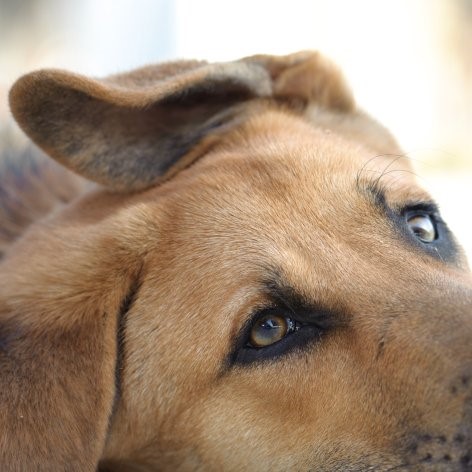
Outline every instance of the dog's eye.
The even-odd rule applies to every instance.
[[[292,319],[281,314],[267,314],[257,319],[253,325],[249,334],[248,346],[255,348],[262,348],[273,344],[279,341],[292,332],[296,330],[296,322]]]
[[[302,350],[309,345],[313,345],[321,339],[322,334],[330,328],[331,314],[321,311],[303,310],[296,314],[283,306],[276,306],[263,309],[257,312],[241,331],[233,351],[230,355],[230,363],[235,364],[248,364],[277,359],[289,353]]]
[[[412,213],[407,216],[407,223],[410,229],[415,235],[419,240],[425,243],[430,243],[437,239],[437,232],[435,223],[431,215],[425,214]]]
[[[437,205],[433,202],[412,202],[400,210],[399,218],[398,222],[404,236],[417,247],[445,263],[457,263],[459,252],[453,236],[441,216]]]

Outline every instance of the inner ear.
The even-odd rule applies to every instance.
[[[36,93],[14,90],[12,94],[12,108],[18,121],[33,140],[61,164],[89,179],[118,190],[137,190],[148,187],[160,179],[166,178],[170,171],[184,166],[185,162],[179,162],[198,141],[221,123],[212,118],[222,109],[249,98],[252,93],[240,84],[228,82],[210,92],[203,87],[187,91],[187,97],[170,96],[154,102],[151,96],[147,97],[148,103],[144,106],[125,102],[126,95],[109,97],[93,96],[90,92],[71,88],[70,84],[62,84],[54,79],[41,78],[39,87],[31,87]],[[134,93],[135,100],[139,100],[139,94]]]
[[[186,166],[199,156],[204,146],[193,152],[188,152],[221,123],[217,117],[238,103],[262,97],[288,105],[302,103],[302,108],[311,103],[344,112],[351,112],[355,105],[339,71],[326,59],[314,52],[302,52],[286,56],[255,56],[232,62],[211,64],[195,61],[183,61],[149,67],[103,79],[93,79],[58,70],[45,70],[26,75],[18,80],[10,92],[10,103],[13,115],[26,133],[45,151],[63,165],[89,179],[116,190],[141,190],[160,182]]]
[[[171,171],[185,164],[179,161],[188,153],[193,146],[212,130],[222,124],[212,119],[222,107],[215,96],[199,105],[196,97],[194,103],[177,104],[173,103],[164,103],[152,104],[142,109],[119,106],[89,98],[76,91],[68,91],[71,111],[66,112],[50,103],[51,120],[69,131],[58,140],[54,128],[46,124],[41,134],[42,139],[54,143],[53,147],[46,150],[59,162],[92,180],[117,189],[133,189],[146,188],[160,179],[166,178]],[[237,101],[240,97],[226,97],[226,103],[230,106]],[[77,117],[85,113],[88,118],[85,122]]]

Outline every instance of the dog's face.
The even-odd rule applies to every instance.
[[[27,77],[12,91],[12,109],[23,128],[59,161],[101,185],[29,230],[10,250],[0,268],[0,364],[2,375],[1,457],[5,464],[63,468],[117,470],[313,470],[325,471],[468,470],[472,467],[472,286],[466,262],[429,195],[417,185],[408,162],[387,132],[356,109],[337,72],[318,55],[302,54],[282,58],[254,57],[185,79],[186,67],[195,75],[206,66],[191,64],[144,71],[101,83],[57,72]]]

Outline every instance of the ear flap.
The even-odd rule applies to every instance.
[[[326,108],[333,109],[343,112],[349,112],[354,110],[355,104],[352,94],[341,72],[333,63],[317,52],[309,51],[302,51],[291,55],[283,56],[257,55],[242,59],[245,63],[262,65],[269,73],[273,82],[273,96],[282,99],[296,99],[306,103],[313,102]]]
[[[87,178],[116,189],[135,190],[148,187],[160,179],[166,178],[176,165],[183,166],[177,161],[215,125],[207,121],[222,109],[239,100],[270,93],[270,81],[266,72],[260,67],[232,63],[213,66],[190,63],[178,65],[174,70],[169,64],[165,69],[172,75],[162,79],[162,70],[150,68],[103,80],[92,79],[57,70],[39,71],[23,77],[14,86],[10,95],[11,109],[20,126],[41,148],[62,164]]]
[[[172,175],[195,159],[189,152],[200,140],[221,124],[216,116],[237,103],[259,97],[272,97],[283,100],[296,98],[304,102],[318,101],[321,105],[345,110],[352,106],[352,99],[339,74],[330,63],[316,53],[306,52],[285,56],[255,56],[228,63],[210,64],[194,61],[185,61],[148,67],[103,79],[92,79],[58,70],[44,70],[26,75],[17,81],[10,93],[10,102],[13,115],[26,133],[51,156],[67,167],[89,179],[118,190],[137,190],[146,188]]]
[[[39,329],[34,333],[19,321],[2,322],[0,358],[1,385],[0,402],[0,470],[36,470],[40,471],[55,470],[95,470],[103,450],[113,401],[113,380],[114,352],[107,352],[115,334],[113,327],[99,319],[104,315],[95,312],[96,319],[94,323],[91,315],[85,322],[61,331],[60,328],[41,333]]]
[[[20,258],[20,270],[15,271],[18,265],[5,262],[0,273],[0,422],[0,471],[95,471],[103,453],[113,409],[119,390],[119,376],[123,367],[120,361],[120,317],[129,306],[134,289],[133,278],[124,274],[96,283],[75,274],[71,264],[46,264],[44,254],[40,259],[34,251]],[[29,258],[35,262],[32,269],[25,264]],[[63,254],[59,260],[66,262]],[[49,268],[50,276],[45,274]]]

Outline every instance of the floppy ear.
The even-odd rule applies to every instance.
[[[235,104],[259,97],[271,97],[282,100],[297,98],[304,102],[317,101],[324,106],[346,109],[352,106],[352,99],[339,73],[328,61],[316,53],[306,52],[283,56],[254,56],[234,62],[211,64],[195,61],[184,61],[143,68],[130,73],[117,75],[104,79],[93,79],[59,70],[44,70],[26,75],[17,81],[10,93],[10,102],[13,115],[26,133],[47,153],[65,166],[89,179],[118,190],[137,190],[146,188],[172,175],[192,162],[197,156],[189,151],[202,139],[221,125],[221,113]]]
[[[0,269],[0,471],[95,471],[103,452],[115,400],[119,394],[120,354],[120,317],[130,305],[138,268],[133,268],[134,261],[112,262],[119,249],[110,250],[110,239],[95,241],[87,249],[74,242],[67,249],[67,243],[50,237],[42,240],[31,237],[26,246],[4,261]],[[91,261],[106,267],[107,272],[94,267]],[[126,265],[130,267],[125,273],[122,267]]]
[[[242,59],[245,63],[262,65],[269,73],[273,83],[273,97],[281,99],[295,99],[307,103],[316,103],[323,107],[349,113],[354,110],[355,104],[353,96],[341,72],[337,66],[318,52],[310,51],[302,51],[285,56],[256,55]]]

